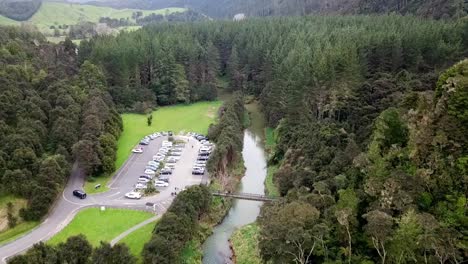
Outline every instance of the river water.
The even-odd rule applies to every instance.
[[[206,241],[203,246],[204,255],[203,260],[203,264],[222,264],[231,263],[230,258],[232,254],[230,249],[228,240],[235,230],[247,224],[254,222],[259,214],[262,202],[242,200],[235,200],[232,207],[220,225],[215,227],[211,236]],[[265,194],[264,183],[267,171],[266,156],[264,149],[261,132],[250,129],[244,130],[244,139],[242,155],[244,160],[244,164],[246,169],[245,174],[241,181],[238,192],[261,194]]]

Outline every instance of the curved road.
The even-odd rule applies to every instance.
[[[202,184],[202,176],[194,175],[191,174],[192,163],[196,160],[199,143],[196,139],[183,136],[178,136],[175,138],[185,140],[187,143],[180,160],[178,161],[171,177],[170,186],[165,188],[158,188],[160,192],[152,197],[145,197],[139,200],[130,200],[125,198],[124,194],[133,190],[133,185],[137,182],[138,176],[142,174],[147,163],[162,145],[162,141],[167,139],[167,137],[160,137],[150,142],[150,145],[144,147],[144,153],[140,154],[132,154],[126,162],[114,176],[108,185],[111,189],[104,193],[89,195],[86,199],[82,200],[77,198],[72,195],[72,191],[76,189],[82,189],[84,182],[84,175],[78,166],[74,165],[68,182],[61,196],[56,202],[45,220],[35,229],[23,236],[0,247],[0,263],[6,263],[6,260],[10,257],[23,252],[38,242],[47,240],[64,228],[80,210],[89,207],[97,207],[102,206],[118,208],[125,208],[141,210],[146,210],[160,214],[164,213],[171,203],[173,199],[172,193],[175,187],[182,189],[188,186]],[[153,203],[155,207],[148,207],[145,203]],[[206,181],[206,175],[203,180]]]

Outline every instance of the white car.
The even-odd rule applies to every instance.
[[[169,183],[162,181],[157,181],[153,184],[157,187],[168,187],[169,185]]]
[[[151,166],[153,166],[158,167],[159,166],[159,162],[151,161],[150,160],[147,164]]]
[[[143,148],[139,147],[137,148],[135,148],[131,151],[134,153],[140,154],[143,153]]]
[[[153,156],[153,161],[158,162],[160,162],[164,160],[164,157],[158,156]]]
[[[144,172],[145,174],[153,176],[156,174],[155,171],[154,171],[150,169],[146,169]]]
[[[146,184],[138,183],[134,186],[136,190],[137,189],[147,189],[147,185]]]
[[[138,183],[141,183],[145,184],[149,182],[150,180],[146,178],[141,177],[138,179]]]
[[[128,192],[130,193],[126,193],[125,196],[126,198],[133,199],[140,199],[142,196],[140,192]]]

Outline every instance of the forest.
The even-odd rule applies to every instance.
[[[0,131],[2,190],[30,198],[30,205],[21,215],[26,218],[38,218],[45,214],[75,161],[81,164],[87,175],[96,175],[114,170],[115,142],[122,128],[118,113],[126,111],[142,112],[156,106],[215,99],[220,88],[236,94],[226,102],[218,125],[210,127],[210,134],[221,147],[209,162],[210,170],[220,177],[225,174],[228,163],[238,159],[242,141],[240,122],[243,115],[242,96],[249,95],[258,99],[269,127],[275,128],[275,145],[268,163],[280,166],[273,178],[283,198],[263,208],[258,220],[260,227],[259,246],[262,259],[275,263],[461,263],[468,258],[468,218],[467,214],[468,172],[468,89],[468,36],[468,20],[427,20],[410,16],[387,15],[383,16],[319,16],[260,18],[239,22],[213,21],[185,24],[160,24],[147,26],[140,30],[115,36],[98,36],[80,43],[77,56],[70,40],[56,46],[44,42],[44,37],[11,28],[0,29],[1,72]],[[174,202],[142,254],[146,263],[179,263],[178,254],[197,228],[197,219],[209,210],[205,189],[190,190],[180,197],[194,203]],[[44,188],[55,190],[51,195],[36,197]],[[17,182],[29,182],[28,188],[19,188]],[[160,248],[167,250],[168,255],[161,255]],[[186,231],[172,230],[178,225]]]
[[[142,30],[113,37],[99,37],[81,43],[79,59],[102,65],[118,109],[134,109],[136,104],[151,106],[215,98],[220,76],[229,81],[228,90],[258,97],[269,126],[276,128],[276,146],[269,162],[281,166],[274,177],[284,199],[270,206],[265,206],[259,219],[261,232],[259,244],[263,260],[275,263],[458,263],[467,258],[468,226],[466,193],[468,193],[466,124],[467,94],[467,61],[456,63],[468,54],[468,20],[437,21],[392,15],[388,16],[321,16],[286,18],[252,19],[246,22],[208,22],[192,24],[147,26]],[[211,162],[212,170],[223,173],[226,162],[216,156]],[[235,150],[238,143],[234,141],[230,148]],[[236,116],[232,114],[229,122],[235,122]]]
[[[20,217],[27,221],[39,220],[46,214],[68,178],[74,163],[78,160],[87,176],[107,172],[113,172],[117,139],[122,128],[120,116],[115,109],[113,101],[108,92],[104,76],[97,66],[85,61],[80,68],[77,63],[74,45],[69,41],[60,45],[49,44],[41,34],[27,31],[12,27],[0,28],[0,86],[2,90],[0,97],[0,192],[16,195],[28,200],[28,206],[20,211]]]

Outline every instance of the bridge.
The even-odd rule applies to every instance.
[[[279,197],[264,196],[266,195],[247,193],[235,193],[216,191],[218,192],[212,192],[213,197],[214,196],[223,197],[231,197],[229,198],[248,200],[256,201],[271,202],[277,199]]]

